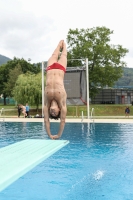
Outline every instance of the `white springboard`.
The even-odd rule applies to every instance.
[[[27,139],[22,141],[21,141],[7,146],[2,148],[0,148],[0,192],[23,175],[50,156],[69,143],[69,141],[67,140],[54,140],[34,139]]]

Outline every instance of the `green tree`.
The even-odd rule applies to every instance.
[[[11,94],[11,90],[13,90],[13,88],[11,87],[9,82],[11,81],[10,78],[10,70],[14,70],[18,65],[21,66],[21,70],[24,74],[28,72],[30,72],[34,74],[36,74],[40,72],[40,66],[38,63],[37,65],[33,64],[30,63],[23,59],[23,58],[21,59],[14,57],[14,59],[9,61],[5,64],[1,66],[0,67],[0,94],[3,94],[4,100],[4,105],[6,105],[6,97],[10,96]],[[16,77],[15,77],[16,80],[18,78]],[[12,77],[14,80],[14,76]],[[8,88],[9,87],[11,88]]]
[[[42,88],[41,77],[41,73],[36,74],[26,73],[27,74],[23,74],[19,75],[19,76],[16,82],[15,86],[13,90],[13,96],[15,100],[19,103],[23,104],[24,106],[27,102],[31,105],[36,105],[37,110],[38,112],[39,104],[41,103],[42,95]]]
[[[4,100],[4,105],[6,105],[6,98],[7,96],[5,90],[5,84],[7,81],[7,71],[6,64],[5,64],[1,66],[0,69],[0,94],[3,94]]]
[[[121,45],[114,45],[110,43],[111,39],[110,40],[110,36],[114,32],[105,27],[94,27],[96,28],[84,29],[76,29],[74,30],[70,29],[67,36],[68,48],[68,66],[82,66],[83,62],[75,60],[72,61],[72,59],[83,59],[88,58],[89,62],[89,77],[90,97],[92,98],[95,96],[98,91],[97,87],[103,87],[107,85],[111,87],[122,75],[123,74],[123,70],[122,70],[126,65],[126,63],[122,60],[128,51],[125,47],[124,49]]]
[[[22,71],[24,74],[28,71],[33,73],[36,74],[40,72],[40,67],[37,63],[37,65],[33,64],[30,63],[23,59],[24,58],[21,59],[14,57],[14,59],[7,62],[6,67],[9,69],[7,70],[13,69],[19,64],[20,64]]]
[[[20,64],[16,64],[18,65],[13,69],[10,69],[9,72],[8,77],[8,81],[4,83],[5,87],[4,91],[7,95],[8,93],[8,96],[12,97],[12,92],[15,85],[17,79],[19,75],[23,73],[21,68]]]

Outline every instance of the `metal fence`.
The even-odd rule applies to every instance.
[[[6,98],[6,105],[15,105],[15,100],[12,98]],[[4,98],[0,98],[0,104],[4,105]]]

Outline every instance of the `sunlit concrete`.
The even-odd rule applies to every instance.
[[[107,118],[103,118],[99,117],[101,118],[88,119],[74,118],[70,118],[72,119],[68,118],[66,119],[66,123],[83,123],[81,122],[86,123],[90,122],[101,123],[133,123],[133,117],[125,118],[126,117],[117,118],[113,117],[111,118],[105,117]],[[12,117],[8,118],[0,118],[0,121],[11,122],[44,122],[44,119],[42,118],[23,118]],[[50,120],[50,122],[54,122],[58,123],[61,121],[59,120]]]

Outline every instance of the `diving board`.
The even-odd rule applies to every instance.
[[[65,140],[53,140],[33,139],[28,139],[21,141],[2,148],[0,148],[0,192],[23,175],[29,171],[44,160],[50,156],[69,143],[69,141]]]

